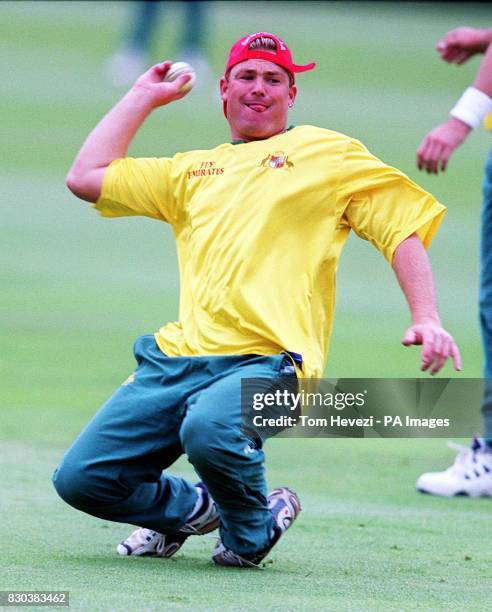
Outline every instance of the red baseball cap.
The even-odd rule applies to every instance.
[[[244,37],[240,39],[231,47],[225,69],[225,75],[229,72],[232,67],[241,62],[251,59],[263,59],[275,63],[283,68],[294,78],[294,74],[311,70],[317,65],[313,62],[305,65],[298,65],[293,63],[291,52],[289,48],[284,41],[277,36],[267,32],[258,32]],[[263,47],[272,45],[272,40],[275,46],[268,50]],[[227,118],[226,105],[224,101],[224,113]],[[261,48],[257,48],[254,44],[257,40]]]

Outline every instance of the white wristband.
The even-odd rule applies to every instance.
[[[480,90],[474,87],[468,87],[450,112],[450,115],[462,121],[472,128],[477,127],[492,110],[492,99]]]

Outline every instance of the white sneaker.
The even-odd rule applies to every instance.
[[[451,443],[447,443],[451,448],[460,451],[454,462],[447,470],[440,472],[430,472],[422,474],[417,481],[416,486],[417,490],[423,493],[447,497],[456,496],[469,496],[473,497],[492,496],[492,449],[487,448],[482,440],[474,437],[471,448]]]
[[[196,487],[200,496],[198,502],[198,507],[189,520],[179,531],[173,534],[164,534],[145,528],[140,528],[136,530],[125,540],[118,544],[117,551],[120,555],[171,557],[178,551],[190,535],[203,535],[212,531],[219,526],[219,514],[215,503],[203,483],[198,483]]]

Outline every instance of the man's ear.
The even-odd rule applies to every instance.
[[[296,85],[292,85],[289,89],[289,107],[292,107],[294,104],[296,97],[297,93],[297,89]]]
[[[225,77],[221,77],[220,82],[220,96],[222,100],[223,101],[227,101],[228,88],[229,82],[228,84],[228,79]]]

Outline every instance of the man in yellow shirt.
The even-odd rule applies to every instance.
[[[152,110],[183,98],[188,74],[171,83],[162,82],[171,62],[159,63],[146,72],[88,136],[71,169],[66,183],[75,195],[92,203],[103,216],[144,215],[170,224],[176,237],[181,285],[179,320],[137,340],[134,348],[138,366],[134,376],[111,397],[73,444],[53,477],[59,495],[75,507],[99,517],[140,526],[117,549],[122,554],[173,555],[189,535],[207,533],[220,524],[220,540],[212,556],[218,565],[257,566],[300,513],[298,496],[284,486],[267,495],[261,437],[248,437],[241,428],[241,378],[318,377],[323,373],[333,320],[336,269],[341,250],[351,229],[374,244],[392,265],[410,306],[413,324],[402,339],[405,345],[422,344],[422,369],[436,373],[450,356],[460,370],[459,352],[451,336],[441,327],[436,307],[431,271],[424,247],[430,243],[443,216],[444,207],[399,171],[373,157],[361,143],[340,133],[311,126],[287,127],[288,112],[296,100],[295,74],[314,68],[314,64],[295,65],[286,43],[273,34],[262,32],[244,37],[232,46],[220,85],[220,93],[233,140],[212,149],[178,153],[174,157],[134,159],[125,156],[133,136]],[[184,452],[202,480],[197,486],[162,472]]]
[[[486,163],[483,190],[480,255],[480,292],[479,296],[480,320],[484,353],[484,392],[482,405],[483,427],[483,438],[474,438],[470,448],[462,447],[452,466],[442,472],[426,472],[419,477],[416,484],[418,490],[425,493],[443,496],[467,495],[473,497],[492,497],[492,151]],[[484,121],[487,128],[492,130],[492,28],[484,29],[460,27],[445,34],[435,47],[444,61],[461,65],[476,54],[485,53],[472,85],[467,88],[445,122],[432,129],[424,138],[417,151],[417,164],[419,168],[435,174],[445,170],[450,156],[466,139],[472,130]]]

